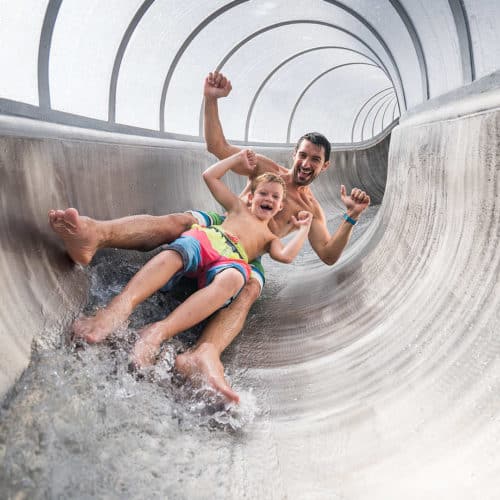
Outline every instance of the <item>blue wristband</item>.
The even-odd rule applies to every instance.
[[[350,223],[350,224],[354,226],[357,222],[357,221],[352,218],[346,213],[343,214],[343,219]]]

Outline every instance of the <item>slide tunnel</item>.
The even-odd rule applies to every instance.
[[[120,1],[23,0],[0,3],[0,170],[1,210],[0,267],[3,280],[0,310],[0,490],[3,498],[362,499],[497,499],[500,488],[500,207],[499,151],[500,141],[500,6],[494,0],[317,0],[307,3],[280,0]],[[188,394],[172,373],[173,358],[192,343],[199,329],[168,342],[150,380],[138,380],[126,371],[130,342],[141,325],[176,305],[169,293],[156,295],[109,344],[81,348],[68,342],[70,325],[82,311],[89,313],[110,299],[151,254],[129,250],[103,249],[86,269],[71,262],[47,224],[48,209],[74,206],[83,214],[102,220],[137,214],[157,215],[197,208],[217,210],[200,174],[214,159],[203,143],[203,77],[215,68],[231,78],[233,91],[218,103],[225,135],[232,144],[249,147],[289,166],[295,141],[306,131],[319,130],[333,141],[332,166],[312,185],[333,233],[341,219],[340,184],[366,189],[373,203],[354,230],[350,244],[334,267],[323,265],[307,245],[294,263],[286,267],[265,259],[267,283],[241,334],[222,356],[227,376],[241,396],[241,405],[222,408]],[[245,181],[230,174],[230,187],[240,189]]]

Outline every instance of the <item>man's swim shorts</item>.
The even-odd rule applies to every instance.
[[[221,225],[224,220],[225,220],[226,216],[210,211],[189,210],[188,212],[195,218],[201,227],[208,227],[216,225]],[[249,263],[251,270],[251,278],[254,278],[259,284],[261,293],[265,282],[265,272],[261,260],[261,256]]]
[[[183,269],[172,278],[162,290],[169,290],[181,276],[196,277],[198,281],[198,287],[203,288],[210,284],[218,273],[229,268],[237,269],[242,275],[244,279],[243,287],[250,277],[250,268],[245,250],[237,240],[226,232],[219,226],[213,226],[206,228],[195,224],[172,243],[163,246],[164,249],[176,251],[181,256],[183,263]],[[224,305],[229,304],[239,294],[240,290]]]

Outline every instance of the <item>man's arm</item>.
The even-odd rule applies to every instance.
[[[216,72],[211,73],[205,78],[204,87],[204,132],[207,150],[221,160],[230,156],[241,150],[239,148],[228,143],[224,135],[218,112],[218,99],[227,96],[232,91],[231,83],[223,74]]]
[[[218,99],[223,98],[228,96],[232,89],[231,83],[222,73],[214,72],[208,75],[205,79],[204,86],[204,132],[207,150],[221,160],[230,156],[241,150],[239,147],[229,144],[225,137],[219,115],[218,108]],[[232,169],[237,174],[250,177],[259,175],[265,172],[285,173],[288,171],[272,160],[260,154],[256,156],[257,160],[257,170],[249,172],[244,165],[240,163]]]
[[[300,211],[297,217],[292,216],[292,221],[298,230],[285,246],[278,237],[271,241],[269,248],[269,254],[274,260],[285,263],[291,263],[298,254],[306,239],[312,223],[313,217],[312,213],[305,211]]]
[[[349,241],[352,231],[353,226],[350,222],[343,220],[335,233],[331,236],[326,226],[326,219],[323,211],[316,199],[310,197],[308,201],[314,214],[314,218],[309,233],[309,240],[313,249],[323,262],[328,265],[332,265],[338,260]],[[370,202],[370,198],[365,192],[358,189],[352,189],[350,196],[347,196],[345,186],[341,185],[341,197],[346,207],[346,212],[349,217],[357,221],[362,212],[367,208]]]

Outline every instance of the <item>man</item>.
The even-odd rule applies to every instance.
[[[332,265],[337,261],[349,240],[353,225],[370,203],[369,195],[358,189],[353,189],[348,196],[345,187],[341,185],[341,198],[346,207],[343,221],[332,236],[327,229],[324,212],[308,186],[329,166],[330,144],[322,134],[312,133],[304,136],[299,140],[293,154],[293,165],[290,170],[261,155],[257,155],[257,167],[253,172],[235,167],[234,172],[253,178],[267,171],[278,173],[286,183],[287,198],[282,211],[271,222],[269,226],[278,237],[284,237],[294,229],[292,217],[302,210],[312,212],[313,219],[309,233],[309,241],[314,251],[325,264]],[[53,229],[63,240],[69,254],[74,261],[85,265],[89,263],[97,249],[111,247],[148,250],[173,240],[199,220],[192,213],[172,214],[158,217],[143,215],[108,221],[100,221],[80,216],[75,209],[49,211],[49,221]],[[236,300],[228,307],[219,311],[207,325],[194,349],[177,357],[176,368],[179,373],[191,379],[201,377],[230,401],[238,401],[239,397],[226,381],[220,357],[224,350],[241,331],[250,308],[260,295],[262,282],[259,278],[258,268],[255,273],[242,290]],[[228,143],[224,135],[218,112],[218,99],[227,96],[232,89],[230,81],[222,74],[217,72],[208,74],[204,86],[204,127],[207,149],[219,159],[225,159],[241,149]],[[84,337],[89,343],[93,338],[75,331],[75,335]],[[249,194],[247,186],[242,196]]]

